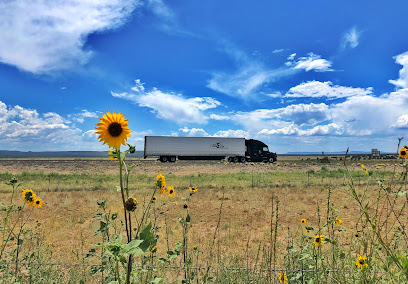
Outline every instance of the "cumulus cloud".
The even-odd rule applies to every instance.
[[[313,53],[314,52],[310,52],[307,56],[298,58],[297,60],[294,59],[296,55],[296,53],[293,54],[288,57],[288,61],[284,64],[287,66],[291,66],[294,69],[302,69],[306,71],[310,71],[313,70],[317,72],[322,72],[333,71],[333,69],[331,69],[332,63],[332,62],[325,59],[321,58],[321,56]]]
[[[344,33],[344,34],[341,41],[341,47],[344,49],[348,47],[351,48],[356,48],[359,44],[359,38],[361,34],[361,31],[358,31],[356,27],[352,27],[351,29]]]
[[[217,120],[229,120],[232,119],[228,116],[213,114],[211,114],[210,117],[210,119]]]
[[[173,136],[179,136],[200,137],[248,137],[248,132],[241,129],[235,130],[222,130],[218,131],[212,135],[208,134],[204,129],[200,128],[192,128],[184,127],[179,129],[177,133],[173,133]]]
[[[203,129],[201,128],[193,128],[189,129],[188,127],[184,127],[179,129],[177,136],[181,136],[198,137],[205,137],[210,135]]]
[[[70,118],[75,121],[79,123],[83,123],[84,122],[86,118],[98,118],[98,112],[91,112],[85,109],[83,109],[80,113],[69,115]]]
[[[398,88],[408,88],[408,51],[394,57],[396,63],[402,65],[403,67],[399,72],[399,78],[396,80],[389,80],[389,84],[390,83],[394,85]]]
[[[288,92],[285,95],[285,97],[293,97],[298,98],[307,97],[318,98],[322,97],[333,98],[341,98],[359,95],[365,95],[373,93],[371,87],[365,89],[363,88],[359,88],[347,87],[335,85],[329,81],[325,82],[313,81],[308,81],[294,87],[290,88]]]
[[[309,136],[338,135],[342,135],[344,130],[342,126],[334,123],[331,123],[326,125],[319,125],[309,129],[301,129],[294,124],[292,124],[286,127],[277,129],[267,130],[269,129],[264,129],[257,134],[262,135],[292,135],[305,136]]]
[[[241,129],[237,129],[239,130],[221,130],[216,132],[213,136],[216,137],[236,137],[241,138],[239,137],[249,138],[249,134],[248,132]]]
[[[142,107],[148,107],[159,116],[157,117],[181,123],[206,123],[209,117],[203,113],[207,110],[218,107],[221,103],[210,97],[202,97],[186,98],[179,94],[164,92],[156,88],[149,91],[146,91],[140,80],[135,80],[135,86],[131,89],[136,93],[119,93],[111,92],[112,96],[123,99],[126,99],[132,101]]]
[[[35,73],[42,73],[70,68],[87,63],[93,51],[84,49],[84,45],[89,34],[117,28],[124,24],[134,9],[141,3],[137,0],[107,0],[93,1],[89,0],[81,1],[68,0],[46,1],[38,1],[23,0],[19,1],[1,1],[0,6],[0,42],[7,43],[0,45],[0,62],[15,66],[22,70]]]
[[[403,114],[405,115],[401,115],[398,119],[397,121],[393,126],[393,127],[403,129],[408,129],[408,114]]]

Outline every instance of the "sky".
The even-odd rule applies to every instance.
[[[144,135],[244,137],[264,141],[273,152],[343,152],[349,147],[351,151],[370,151],[373,147],[385,152],[397,152],[398,138],[405,137],[402,144],[408,144],[408,47],[406,12],[408,5],[406,0],[394,1],[345,1],[195,0],[184,1],[178,0],[0,0],[0,150],[38,151],[91,150],[108,150],[108,146],[98,142],[95,127],[103,113],[116,111],[125,115],[133,132],[128,142],[143,151]]]

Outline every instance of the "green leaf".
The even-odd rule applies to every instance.
[[[124,245],[123,244],[124,252],[124,253],[128,255],[132,254],[134,256],[138,256],[144,253],[144,252],[140,247],[140,246],[143,242],[143,240],[132,240],[132,241]]]
[[[118,214],[117,213],[113,213],[111,216],[111,220],[115,220],[117,218]]]
[[[129,172],[135,167],[137,166],[135,164],[131,164],[133,165],[127,166],[128,173]]]
[[[152,226],[151,221],[145,228],[137,237],[138,240],[142,240],[143,242],[140,246],[140,247],[145,253],[149,248],[154,242],[154,235],[152,231],[151,230]]]
[[[118,192],[121,191],[121,187],[120,186],[116,186],[116,189]]]
[[[155,279],[150,282],[156,284],[157,284],[161,282],[162,282],[163,278],[157,277]]]
[[[190,224],[191,220],[191,218],[189,214],[187,214],[186,219],[186,223],[189,224]]]

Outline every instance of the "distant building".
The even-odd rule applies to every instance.
[[[380,151],[377,149],[372,149],[371,152],[371,157],[374,158],[378,158],[379,160],[380,156]]]

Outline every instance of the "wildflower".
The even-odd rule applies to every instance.
[[[399,152],[399,156],[402,158],[407,159],[408,157],[408,147],[407,149],[405,145],[404,147],[401,148]]]
[[[334,222],[332,223],[336,226],[338,226],[342,225],[342,220],[337,218],[336,218]]]
[[[365,164],[361,164],[362,169],[364,170],[365,174],[368,174],[368,172],[364,165]]]
[[[193,249],[196,250],[199,248],[195,245],[194,247],[193,245]]]
[[[310,230],[306,230],[306,234],[309,235],[310,235],[311,231]]]
[[[108,144],[109,147],[116,149],[120,149],[121,144],[126,145],[125,141],[127,140],[127,137],[130,137],[130,132],[132,132],[128,127],[128,119],[124,119],[124,115],[120,113],[116,114],[116,112],[111,113],[107,111],[107,114],[103,114],[103,118],[99,118],[101,122],[96,124],[98,127],[96,133],[99,135],[98,140],[105,143],[102,144]]]
[[[361,269],[365,268],[363,267],[368,267],[367,261],[366,260],[366,256],[359,256],[356,260],[356,266]]]
[[[279,278],[278,276],[280,283],[282,283],[287,284],[288,282],[287,276],[286,273],[279,273]]]
[[[195,192],[199,190],[198,189],[197,187],[189,187],[189,189],[191,192]]]
[[[125,203],[125,207],[127,211],[133,211],[135,210],[137,205],[136,200],[137,199],[133,198],[129,197],[126,201]]]
[[[36,198],[36,196],[32,190],[30,189],[23,189],[22,192],[23,201],[25,201],[29,206],[30,207],[34,205],[34,202]]]
[[[155,202],[157,199],[157,197],[155,196],[152,197],[152,202]]]
[[[324,237],[320,235],[321,236],[315,236],[315,238],[314,242],[315,246],[319,246],[323,244],[324,244]]]
[[[175,195],[174,187],[172,186],[170,186],[166,189],[168,189],[168,196],[170,196],[170,197]]]
[[[157,180],[156,182],[156,186],[159,190],[160,188],[160,194],[164,193],[164,192],[166,188],[165,178],[162,174],[158,174],[160,175],[157,175],[156,180]]]
[[[189,207],[187,203],[186,202],[183,206],[184,209],[188,209],[188,207]]]
[[[40,198],[36,198],[34,201],[34,206],[37,207],[42,207],[42,199]]]
[[[108,155],[110,160],[115,161],[113,160],[117,160],[117,159],[114,155],[118,154],[115,152],[117,151],[111,150],[110,149]]]
[[[302,225],[306,224],[306,219],[304,218],[302,219],[301,220],[301,224],[304,224]]]

